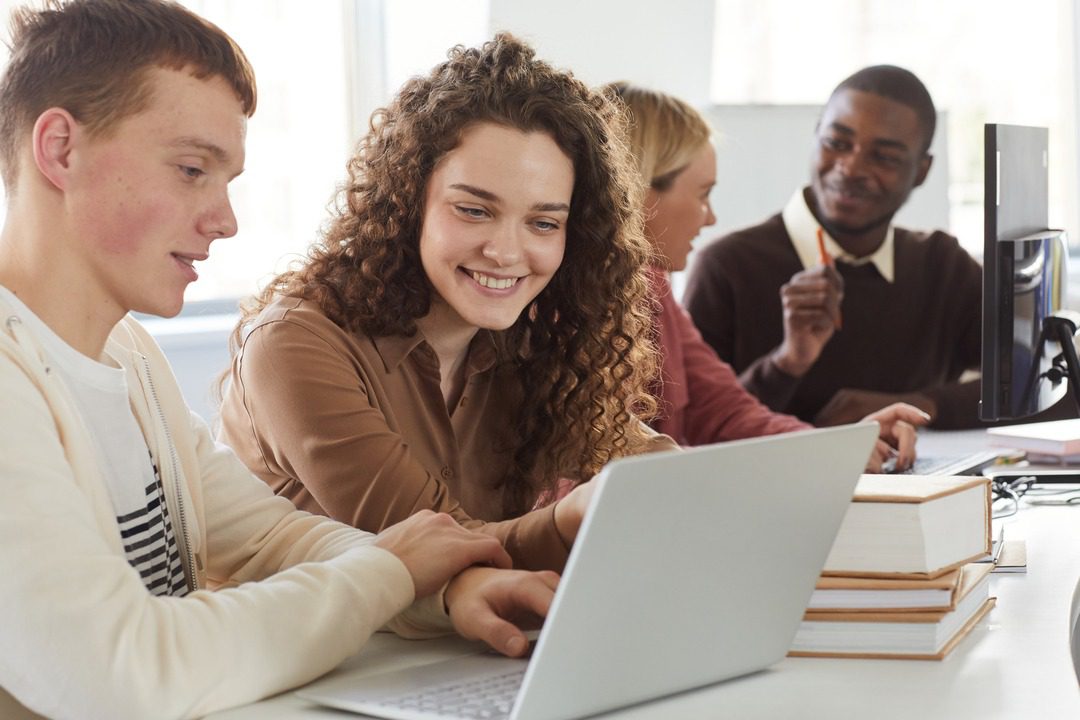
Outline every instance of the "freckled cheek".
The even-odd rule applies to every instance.
[[[115,204],[104,213],[98,226],[104,231],[99,234],[99,248],[109,254],[122,255],[131,254],[145,244],[147,236],[160,234],[162,229],[173,226],[176,220],[170,216],[160,204],[136,199],[129,192],[128,199]]]
[[[96,247],[108,254],[119,255],[132,251],[138,243],[139,228],[145,224],[146,209],[140,195],[140,184],[125,171],[126,165],[124,158],[105,153],[96,159],[92,174],[83,179],[89,192],[84,194],[85,204],[79,214],[79,220],[86,228],[95,228]]]

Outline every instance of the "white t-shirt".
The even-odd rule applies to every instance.
[[[15,313],[43,347],[50,365],[74,396],[78,410],[93,440],[102,474],[107,484],[128,561],[139,574],[149,591],[156,595],[185,595],[188,589],[159,474],[130,405],[125,372],[116,361],[104,354],[100,361],[95,361],[72,348],[5,287],[0,286],[0,295],[15,308]]]

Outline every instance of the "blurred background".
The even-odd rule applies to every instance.
[[[408,77],[428,71],[454,44],[477,45],[499,30],[509,30],[531,41],[542,57],[594,84],[624,79],[678,95],[704,110],[717,132],[719,175],[712,201],[718,224],[703,231],[699,243],[777,212],[808,177],[812,135],[820,107],[838,81],[865,64],[892,63],[911,69],[926,83],[941,114],[931,175],[897,220],[908,227],[949,229],[977,257],[982,251],[983,123],[992,122],[1049,127],[1050,225],[1069,229],[1074,243],[1080,243],[1080,143],[1078,139],[1078,41],[1080,22],[1072,0],[908,0],[666,0],[662,3],[639,0],[267,0],[183,0],[185,4],[228,31],[244,49],[255,67],[259,88],[258,110],[249,125],[246,172],[233,183],[232,196],[240,228],[237,238],[215,243],[180,318],[152,324],[182,378],[199,378],[187,391],[193,405],[209,417],[214,406],[205,389],[205,377],[225,367],[224,339],[237,299],[256,290],[317,238],[348,157],[374,109],[385,103]],[[0,0],[4,19],[19,2]]]

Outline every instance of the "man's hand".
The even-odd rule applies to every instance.
[[[592,482],[584,482],[575,487],[557,502],[554,512],[554,518],[557,529],[566,546],[572,546],[591,500],[595,487]]]
[[[499,652],[512,657],[522,656],[529,644],[522,630],[540,627],[549,610],[560,577],[552,571],[531,572],[482,568],[468,568],[454,578],[446,590],[445,599],[454,628],[465,638],[482,640]]]
[[[408,569],[414,583],[416,597],[421,598],[433,593],[466,568],[479,564],[508,568],[512,565],[511,558],[496,538],[462,528],[451,516],[423,510],[377,534],[374,544],[396,555]]]
[[[840,323],[840,306],[843,296],[843,280],[834,267],[819,265],[798,272],[779,290],[783,308],[784,341],[772,354],[773,362],[784,372],[795,377],[801,377],[812,367]]]
[[[895,403],[866,416],[864,420],[877,422],[880,427],[879,437],[866,466],[866,472],[873,473],[881,472],[883,463],[895,455],[897,470],[909,469],[915,460],[916,428],[926,424],[930,419],[929,415],[915,407],[904,403]]]

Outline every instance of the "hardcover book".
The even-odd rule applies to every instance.
[[[922,659],[943,659],[955,646],[994,605],[995,598],[989,596],[989,574],[986,567],[968,565],[962,571],[954,609],[929,612],[824,612],[808,611],[796,634],[789,655],[795,656]]]
[[[873,612],[914,612],[945,611],[955,609],[963,574],[979,579],[991,572],[994,565],[990,563],[978,564],[973,563],[948,572],[936,578],[913,579],[822,576],[817,584],[807,609],[813,612],[843,612],[850,613]]]
[[[850,505],[824,567],[823,574],[846,576],[931,578],[939,576],[986,555],[991,549],[991,496],[989,480],[983,477],[959,476],[867,475],[860,478]]]
[[[1063,420],[987,428],[987,434],[992,445],[1018,449],[1030,452],[1054,456],[1080,456],[1080,419]]]

